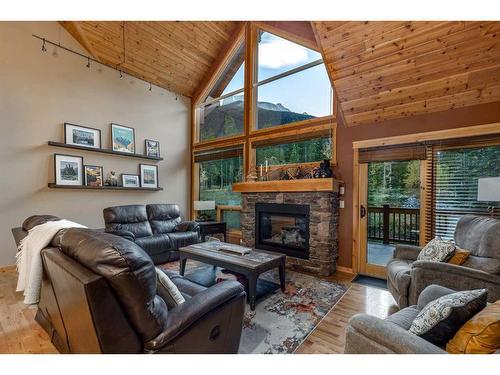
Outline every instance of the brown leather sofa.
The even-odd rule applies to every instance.
[[[156,280],[156,271],[150,257],[137,245],[120,237],[97,230],[72,228],[59,231],[49,246],[42,250],[44,276],[36,319],[49,334],[56,348],[63,353],[236,353],[239,347],[246,296],[242,285],[233,281],[226,281],[209,288],[203,287],[173,273],[166,272],[187,300],[177,307],[168,308],[158,288],[162,287]],[[27,219],[21,228],[13,228],[13,234],[18,243],[32,227],[47,221],[60,219],[52,216],[35,216]]]
[[[139,245],[152,259],[155,264],[160,264],[179,259],[178,248],[186,246],[199,242],[199,226],[197,222],[193,221],[182,221],[178,205],[174,204],[149,204],[147,205],[128,205],[105,208],[103,211],[106,232],[121,236]]]

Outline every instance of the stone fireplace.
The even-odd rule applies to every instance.
[[[243,241],[246,246],[255,247],[287,254],[287,267],[294,269],[305,270],[323,276],[328,276],[334,272],[338,255],[338,212],[339,198],[338,193],[329,191],[319,192],[242,192],[242,203],[241,224]]]

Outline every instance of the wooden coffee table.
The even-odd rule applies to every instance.
[[[282,291],[285,291],[285,263],[286,257],[284,254],[257,249],[253,249],[251,253],[244,255],[240,255],[222,250],[216,249],[217,242],[205,242],[184,247],[179,249],[180,265],[180,274],[184,276],[186,263],[188,259],[197,261],[219,267],[242,274],[248,279],[248,299],[251,310],[255,310],[257,286],[257,280],[262,273],[275,268],[279,269],[280,286]]]

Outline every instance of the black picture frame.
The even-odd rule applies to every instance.
[[[139,177],[140,187],[151,188],[158,188],[159,186],[159,179],[158,166],[156,165],[140,163],[139,166]],[[143,172],[143,167],[151,167],[156,169],[156,185],[154,186],[144,186],[143,179],[143,175],[142,170]]]
[[[102,136],[101,129],[94,128],[77,124],[76,124],[65,122],[64,125],[64,143],[70,145],[75,145],[83,147],[86,147],[90,149],[102,149]],[[68,126],[79,127],[77,128],[88,129],[93,131],[97,131],[99,135],[98,137],[99,141],[99,145],[98,147],[83,145],[85,144],[75,143],[69,143],[67,142],[68,130],[67,131]]]
[[[111,123],[111,150],[115,152],[119,152],[127,154],[134,154],[136,153],[135,132],[135,128],[115,123]],[[114,135],[114,130],[118,127],[131,130],[132,132],[133,142],[132,140],[133,150],[131,151],[124,151],[123,149],[119,149],[115,148]]]
[[[121,176],[121,181],[122,187],[129,187],[131,188],[136,187],[140,187],[140,176],[137,174],[132,174],[122,173]],[[125,186],[124,178],[127,176],[130,176],[137,177],[137,185],[135,186]]]
[[[84,165],[83,158],[82,156],[66,154],[54,153],[53,158],[54,158],[53,162],[54,164],[53,169],[54,167],[54,180],[56,185],[80,186],[84,186],[84,177],[83,173]],[[73,158],[80,159],[81,164],[81,168],[79,171],[79,180],[82,182],[78,184],[70,184],[60,183],[62,182],[58,179],[57,166],[57,158],[59,157],[69,157]]]
[[[84,164],[83,167],[84,181],[84,185],[87,186],[91,186],[100,187],[104,186],[104,177],[103,166],[93,165]],[[101,184],[99,185],[89,185],[87,178],[87,172],[86,174],[87,168],[88,167],[100,168],[101,180]]]
[[[149,157],[153,157],[160,158],[160,142],[155,140],[145,139],[144,143],[145,147],[145,155]],[[155,142],[157,145],[157,149],[158,151],[156,155],[150,154],[148,151],[148,142]]]

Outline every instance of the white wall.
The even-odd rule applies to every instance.
[[[189,100],[154,86],[150,93],[146,83],[127,76],[120,80],[118,71],[93,64],[90,70],[85,67],[86,60],[61,50],[54,54],[55,47],[47,45],[47,52],[41,52],[41,42],[31,36],[36,34],[85,53],[76,41],[56,22],[0,22],[0,239],[0,267],[13,264],[16,250],[10,229],[21,224],[24,219],[33,214],[54,214],[93,227],[103,227],[102,209],[113,205],[178,202],[184,215],[188,206],[190,169],[189,152]],[[111,122],[134,127],[136,131],[136,152],[144,153],[144,138],[159,140],[164,161],[158,162],[161,192],[93,191],[48,189],[47,182],[53,182],[53,153],[63,153],[83,156],[86,164],[102,165],[106,176],[111,169],[119,173],[137,173],[138,163],[147,161],[47,146],[47,140],[63,141],[63,122],[79,124],[101,129],[103,146],[109,147]]]

